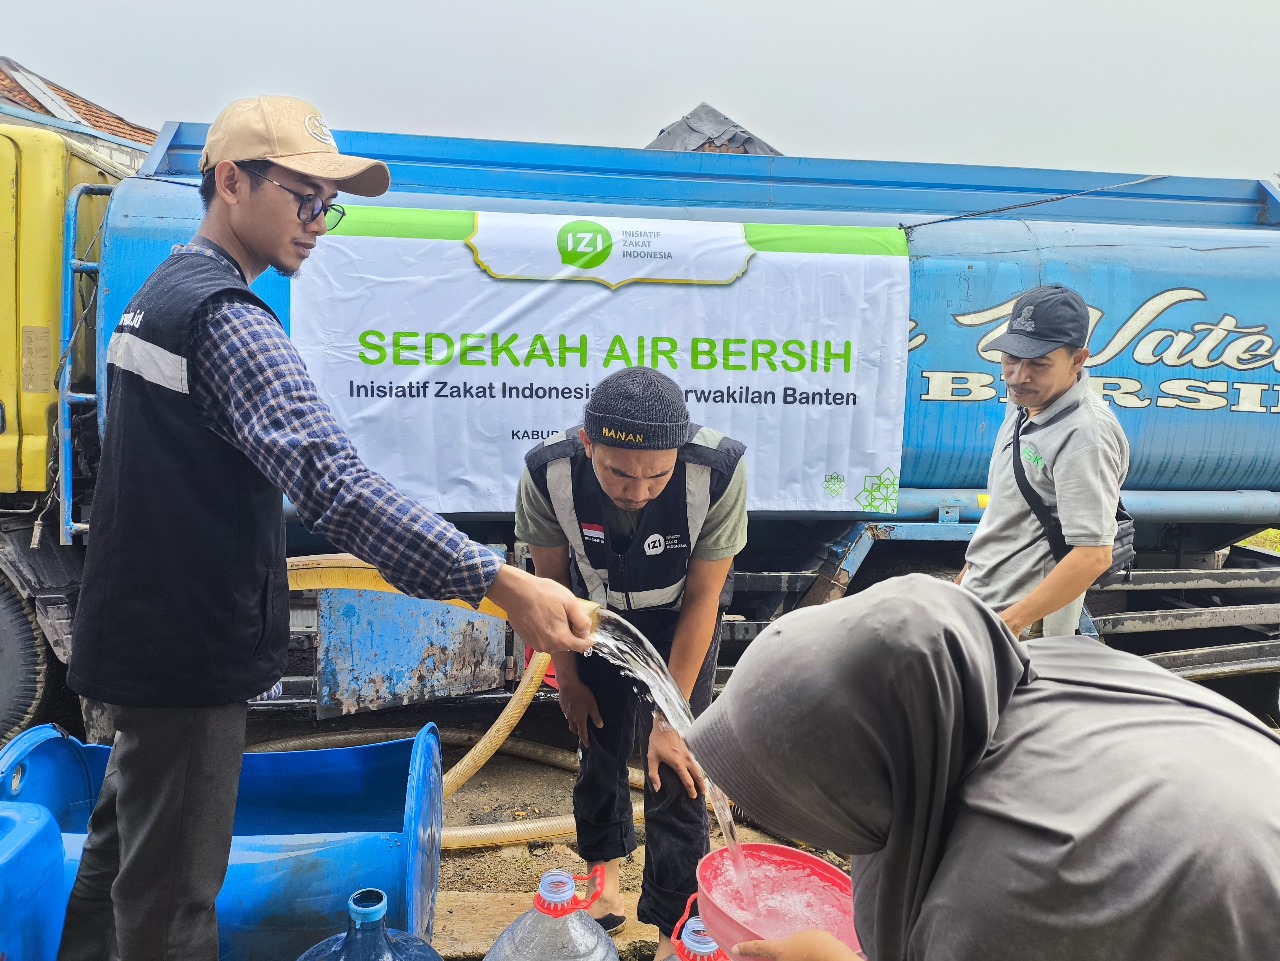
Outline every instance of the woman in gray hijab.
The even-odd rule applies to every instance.
[[[1017,642],[995,614],[960,587],[912,574],[825,606],[803,609],[780,619],[750,645],[721,696],[695,724],[688,744],[709,777],[765,828],[787,837],[851,855],[856,931],[869,961],[1276,961],[1280,956],[1280,739],[1235,704],[1142,660],[1078,636]],[[812,934],[739,946],[739,955],[794,961],[843,961],[855,955],[833,939]]]

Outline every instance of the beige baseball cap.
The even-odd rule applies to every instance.
[[[388,167],[380,161],[340,154],[330,130],[318,110],[311,104],[299,99],[280,96],[260,96],[235,101],[222,110],[209,129],[198,167],[202,173],[222,161],[265,160],[297,173],[336,182],[342,191],[371,198],[385,193],[391,184]]]

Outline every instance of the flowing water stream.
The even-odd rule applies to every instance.
[[[590,653],[599,654],[647,686],[655,706],[683,740],[687,741],[694,719],[690,709],[663,660],[644,635],[622,617],[601,608],[595,615],[598,625],[592,637],[594,643]],[[707,779],[707,791],[732,859],[736,882],[749,912],[755,909],[756,896],[737,837],[729,802],[723,793]]]

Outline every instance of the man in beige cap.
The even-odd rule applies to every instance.
[[[211,126],[200,165],[205,216],[192,243],[176,247],[135,295],[111,339],[108,355],[108,418],[67,682],[79,695],[102,702],[117,732],[68,906],[59,959],[216,961],[218,941],[214,902],[225,877],[245,734],[247,701],[276,691],[286,663],[289,619],[281,490],[309,528],[376,566],[392,584],[411,596],[491,601],[506,609],[520,638],[541,650],[585,650],[590,622],[568,588],[508,565],[366,467],[322,400],[273,311],[247,286],[269,267],[291,277],[324,234],[343,218],[337,191],[373,197],[389,189],[389,169],[378,161],[341,155],[319,111],[301,100],[262,96],[230,104]]]

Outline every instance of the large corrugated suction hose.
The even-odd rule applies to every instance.
[[[517,689],[492,726],[458,763],[445,773],[443,781],[443,796],[446,800],[468,781],[495,753],[521,719],[543,679],[550,664],[550,654],[538,653],[533,658],[526,670]]]

